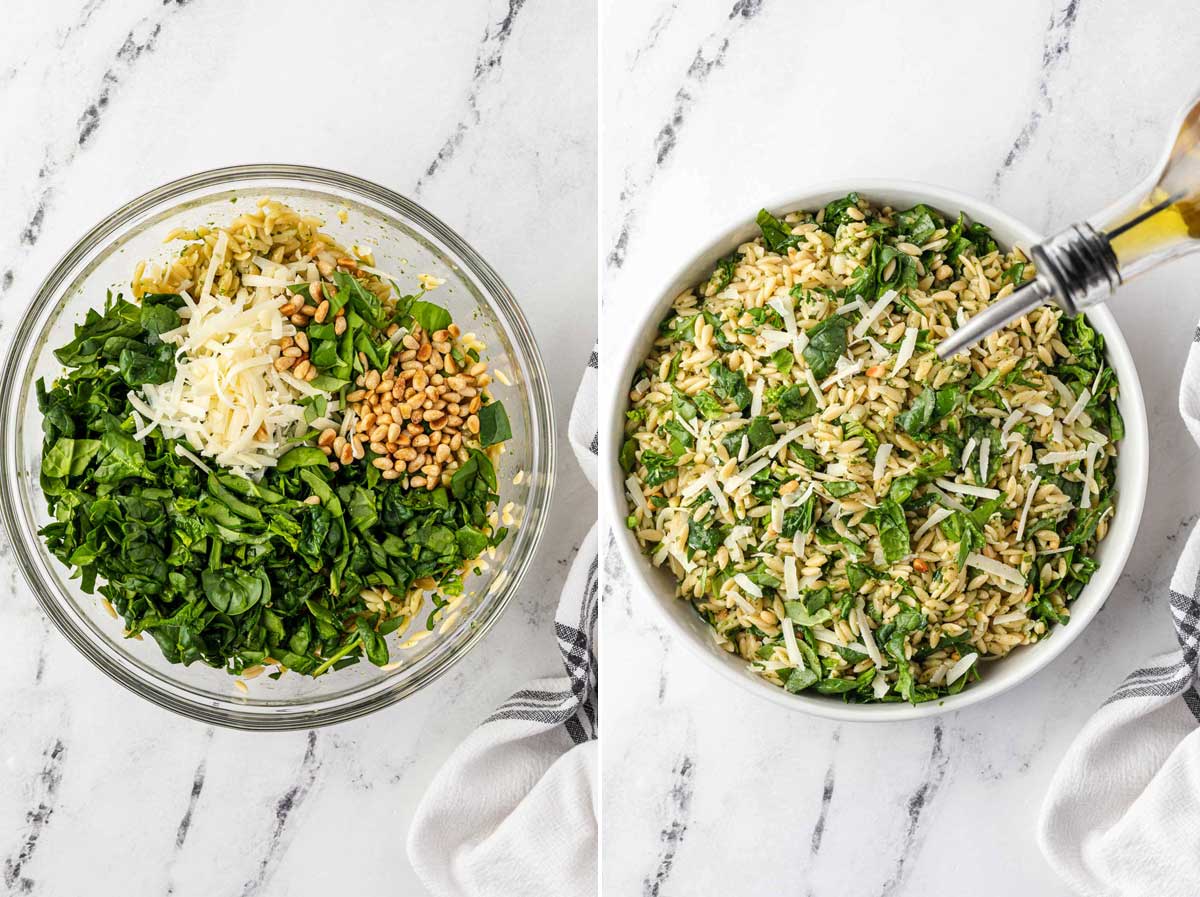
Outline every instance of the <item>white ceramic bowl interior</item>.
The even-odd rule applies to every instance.
[[[1101,566],[1073,604],[1070,623],[1057,627],[1045,640],[983,665],[981,679],[956,695],[914,706],[906,703],[849,704],[834,696],[788,693],[748,671],[746,661],[715,646],[707,623],[684,601],[674,596],[675,579],[668,569],[653,567],[623,522],[628,512],[623,473],[617,462],[632,375],[652,345],[659,324],[677,294],[707,277],[718,259],[760,232],[753,219],[759,206],[745,208],[743,217],[721,232],[657,290],[647,294],[647,305],[631,329],[628,342],[611,348],[616,376],[604,378],[602,408],[605,468],[602,488],[609,521],[635,589],[634,607],[654,606],[667,627],[713,670],[749,690],[784,707],[826,717],[858,721],[882,721],[921,718],[963,708],[992,697],[1029,678],[1070,646],[1100,609],[1119,577],[1135,539],[1143,508],[1148,472],[1148,433],[1142,391],[1130,351],[1111,313],[1101,305],[1086,312],[1090,322],[1105,336],[1108,359],[1120,379],[1119,405],[1127,433],[1119,448],[1116,483],[1118,495],[1114,519],[1096,554]],[[777,214],[801,209],[815,210],[853,190],[874,203],[902,209],[924,202],[950,217],[963,210],[970,218],[988,225],[1000,246],[1028,248],[1040,240],[1039,234],[987,203],[950,190],[916,183],[867,179],[850,183],[827,184],[764,205]]]

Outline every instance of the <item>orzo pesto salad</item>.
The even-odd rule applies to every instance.
[[[809,690],[860,702],[926,701],[957,692],[980,675],[980,663],[1042,638],[1070,616],[1070,605],[1097,568],[1093,554],[1112,517],[1116,444],[1123,436],[1115,373],[1105,362],[1103,338],[1083,318],[1044,306],[951,361],[939,362],[933,347],[970,316],[1035,274],[1023,254],[998,248],[986,226],[919,205],[903,211],[877,207],[853,193],[813,213],[758,214],[761,235],[720,261],[709,279],[677,297],[648,358],[634,377],[620,462],[627,473],[631,528],[656,565],[667,565],[678,581],[677,592],[710,624],[715,642],[745,659],[756,674],[793,693]]]
[[[494,461],[511,433],[504,407],[491,398],[483,345],[424,294],[442,283],[430,274],[419,275],[421,289],[406,295],[366,249],[345,249],[320,230],[322,222],[265,199],[227,225],[170,233],[179,251],[161,265],[138,264],[129,299],[112,293],[75,328],[75,339],[54,351],[65,370],[52,385],[37,384],[44,431],[41,483],[54,521],[40,532],[52,553],[75,570],[86,593],[96,590],[130,637],[152,636],[168,660],[184,664],[199,661],[248,679],[265,671],[276,677],[289,670],[315,677],[361,660],[388,667],[390,634],[407,645],[458,618],[466,573],[479,569],[508,532],[497,519],[498,490]]]

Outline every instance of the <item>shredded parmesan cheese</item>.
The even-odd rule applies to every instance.
[[[791,619],[785,616],[781,622],[785,645],[789,660],[793,665],[798,666],[802,663],[802,659],[794,633],[793,623]]]
[[[276,371],[272,363],[279,351],[276,334],[293,335],[295,328],[284,323],[278,308],[287,300],[286,294],[273,294],[271,289],[241,290],[232,298],[212,296],[211,290],[217,264],[227,248],[227,236],[221,231],[200,296],[188,306],[183,326],[161,337],[177,347],[176,377],[170,383],[142,385],[139,393],[130,393],[130,402],[147,422],[138,432],[142,439],[157,426],[168,439],[185,439],[196,455],[214,459],[218,465],[248,478],[259,478],[308,428],[300,400],[311,395],[328,395],[286,372]]]
[[[893,447],[891,443],[881,443],[877,450],[874,462],[873,477],[874,482],[878,483],[883,478]]]
[[[795,555],[789,555],[784,558],[784,575],[785,593],[788,601],[798,601],[800,597],[797,572],[797,564]]]
[[[757,598],[762,598],[763,594],[762,589],[756,584],[744,573],[740,573],[734,576],[734,581],[747,593]]]
[[[1024,587],[1026,583],[1025,579],[1017,568],[977,553],[973,552],[966,556],[966,566],[974,567],[1000,579]]]
[[[930,515],[926,522],[921,525],[913,535],[912,540],[915,545],[924,534],[938,524],[953,514],[953,510],[946,508],[936,508]]]
[[[752,389],[752,399],[750,407],[750,414],[752,418],[760,415],[762,410],[762,403],[765,384],[765,379],[760,376],[756,381]]]
[[[975,437],[971,437],[968,441],[965,447],[961,458],[960,467],[965,471],[968,467],[972,455],[977,445],[977,441]]]
[[[862,339],[867,333],[872,325],[885,311],[897,294],[895,290],[888,290],[873,304],[854,328],[853,332],[855,339]]]
[[[1041,475],[1035,477],[1028,489],[1026,497],[1019,520],[1016,536],[1018,542],[1022,539],[1029,511],[1040,483]]]
[[[974,664],[978,658],[978,654],[973,652],[962,657],[952,665],[946,675],[946,684],[950,685],[967,673]]]
[[[1070,408],[1063,420],[1065,424],[1071,424],[1081,415],[1091,398],[1091,393],[1086,387],[1078,398]]]
[[[806,366],[803,370],[803,374],[814,398],[819,408],[824,409],[826,406],[824,394],[818,385],[810,368]]]
[[[1094,483],[1094,465],[1096,458],[1101,446],[1096,443],[1090,443],[1087,447],[1086,451],[1085,470],[1085,479],[1081,497],[1080,508],[1090,508],[1091,504],[1091,494]]]
[[[893,369],[893,376],[898,376],[901,371],[913,356],[918,336],[918,329],[914,327],[909,327],[905,329],[905,334],[900,346]]]
[[[935,481],[938,486],[947,491],[989,499],[996,498],[1001,494],[999,490],[966,484],[958,483],[944,479],[939,479]]]

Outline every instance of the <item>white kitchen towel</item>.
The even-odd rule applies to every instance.
[[[596,623],[598,594],[598,529],[593,525],[571,566],[560,596],[554,628],[564,667],[559,675],[533,680],[502,704],[449,758],[422,799],[408,838],[408,855],[416,872],[434,897],[591,897],[597,892],[598,802]],[[597,355],[593,351],[579,389],[568,429],[569,440],[590,482],[595,485],[598,446],[596,404]]]
[[[1200,696],[1196,689],[1198,654],[1200,650],[1200,530],[1199,526],[1190,534],[1171,581],[1168,595],[1179,647],[1151,658],[1129,676],[1086,725],[1066,755],[1051,784],[1040,819],[1039,840],[1048,861],[1077,892],[1088,897],[1194,897],[1200,893]],[[1187,362],[1180,392],[1180,411],[1193,437],[1200,444],[1200,332],[1198,328]]]

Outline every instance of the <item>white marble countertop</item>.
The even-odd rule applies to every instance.
[[[5,633],[0,659],[0,892],[45,895],[307,895],[324,892],[421,894],[404,850],[412,810],[444,758],[493,707],[529,678],[561,669],[550,626],[562,575],[591,521],[578,511],[594,500],[565,440],[565,420],[595,333],[595,46],[593,28],[561,28],[565,16],[589,24],[594,12],[584,0],[553,4],[476,0],[447,8],[414,0],[232,5],[170,0],[7,2],[0,37],[0,161],[0,342],[50,266],[86,228],[136,194],[194,170],[241,162],[296,161],[349,171],[412,196],[446,221],[491,261],[523,304],[553,379],[561,463],[551,523],[522,593],[483,643],[439,682],[402,704],[363,720],[309,733],[247,734],[205,727],[152,707],[97,673],[47,622],[14,568],[6,545],[0,553],[0,630]],[[275,109],[295,124],[265,128],[262,111]]]
[[[607,255],[601,337],[611,358],[626,312],[654,299],[643,290],[676,269],[734,215],[752,217],[762,201],[808,184],[843,178],[896,177],[937,183],[983,197],[1042,230],[1070,223],[1106,205],[1137,182],[1160,153],[1169,119],[1197,85],[1194,62],[1200,43],[1191,12],[1165,0],[1136,4],[1024,0],[1012,3],[785,3],[772,0],[690,2],[615,0],[603,10],[601,249]],[[1176,412],[1178,377],[1196,327],[1198,258],[1128,285],[1112,306],[1138,362],[1152,431],[1152,461],[1145,519],[1124,576],[1102,612],[1066,653],[1033,680],[988,703],[934,720],[881,726],[841,724],[782,711],[708,672],[663,629],[610,554],[603,620],[604,891],[610,895],[806,894],[818,897],[950,893],[993,895],[1065,893],[1034,842],[1034,820],[1055,765],[1085,720],[1141,657],[1173,644],[1165,588],[1183,535],[1197,518],[1200,457]]]

